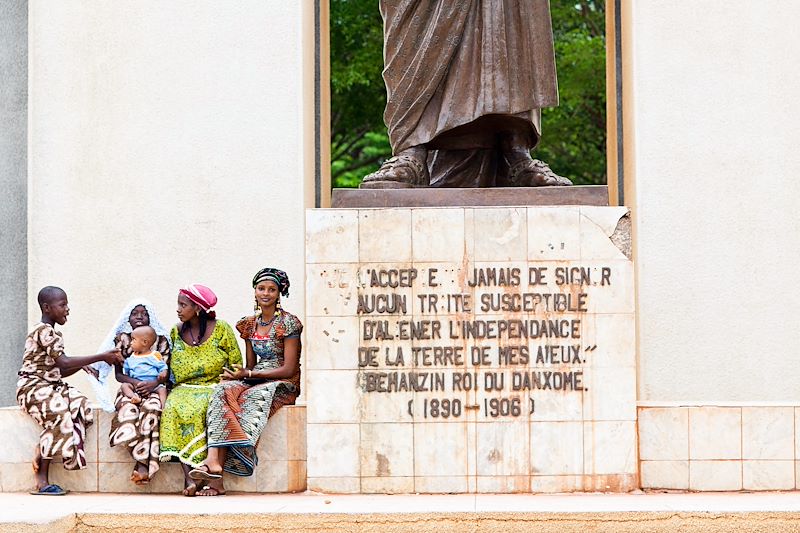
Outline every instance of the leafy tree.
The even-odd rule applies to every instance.
[[[605,16],[604,0],[551,0],[560,100],[560,107],[543,110],[543,138],[533,155],[548,162],[556,172],[571,178],[577,184],[600,184],[606,182]],[[333,187],[357,187],[364,175],[376,170],[391,152],[383,116],[386,99],[385,88],[381,74],[383,68],[382,47],[382,24],[377,0],[330,0],[331,18],[331,160]]]
[[[330,0],[331,94],[331,160],[333,187],[357,187],[364,175],[377,169],[383,161],[392,155],[387,132],[383,120],[383,113],[386,103],[386,93],[382,76],[383,62],[382,48],[383,42],[382,20],[379,11],[378,0]]]
[[[560,100],[559,107],[544,109],[542,115],[542,140],[532,155],[547,162],[556,173],[569,177],[577,184],[606,184],[606,89],[605,66],[605,2],[601,0],[551,0],[551,11],[553,23]]]

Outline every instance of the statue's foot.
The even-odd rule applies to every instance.
[[[383,189],[396,188],[427,187],[431,183],[426,161],[427,151],[423,148],[415,147],[404,151],[386,161],[377,171],[365,176],[359,188]]]
[[[537,159],[533,159],[528,156],[511,165],[510,172],[510,180],[513,185],[521,187],[556,186],[568,186],[573,184],[568,178],[555,174],[547,164]]]

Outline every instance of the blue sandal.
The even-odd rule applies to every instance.
[[[50,484],[38,490],[29,491],[31,495],[38,495],[61,496],[66,495],[69,491],[62,488],[56,484]]]
[[[211,472],[207,465],[202,464],[196,468],[192,469],[188,474],[191,479],[196,480],[213,480],[222,478],[222,473]]]

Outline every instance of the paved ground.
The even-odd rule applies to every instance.
[[[0,494],[0,531],[121,531],[142,530],[159,531],[191,529],[195,531],[233,530],[246,531],[267,528],[279,530],[374,531],[512,531],[517,530],[560,531],[800,531],[800,493],[748,493],[511,495],[346,495],[292,494],[270,495],[231,494],[216,498],[187,498],[176,495],[72,494],[61,497],[46,497],[15,493]]]

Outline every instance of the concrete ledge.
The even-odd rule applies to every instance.
[[[230,495],[223,498],[185,498],[178,496],[129,495],[123,498],[116,495],[87,494],[48,499],[46,508],[39,497],[19,494],[0,494],[0,532],[20,533],[29,531],[76,532],[103,530],[109,532],[139,530],[149,523],[159,531],[260,531],[268,524],[269,529],[278,531],[401,532],[487,531],[492,532],[536,531],[547,532],[652,532],[656,531],[707,532],[752,531],[765,532],[797,531],[800,518],[800,502],[794,494],[778,493],[741,494],[647,494],[625,495],[597,494],[535,496],[531,495],[331,496],[306,493],[290,495]]]
[[[111,447],[107,444],[112,414],[95,409],[95,423],[87,430],[86,449],[88,465],[85,470],[73,472],[62,469],[60,457],[56,459],[50,469],[51,481],[62,485],[74,492],[129,493],[178,493],[182,487],[182,475],[179,463],[162,463],[161,469],[148,486],[139,487],[130,482],[129,478],[132,467],[132,460],[128,452],[120,447]],[[226,489],[234,491],[260,493],[298,492],[306,490],[306,406],[287,406],[280,409],[271,419],[258,444],[259,463],[252,477],[225,476]],[[0,492],[27,492],[33,485],[31,463],[40,428],[31,418],[17,407],[0,408],[0,434],[13,435],[0,449]]]

